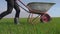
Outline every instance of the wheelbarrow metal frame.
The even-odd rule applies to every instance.
[[[30,23],[34,24],[33,21],[37,18],[39,17],[41,20],[39,21],[44,22],[46,22],[41,18],[44,16],[47,18],[48,20],[48,17],[48,16],[49,16],[51,18],[48,14],[47,14],[47,11],[45,12],[39,12],[41,13],[37,12],[39,13],[33,13],[38,10],[33,10],[28,6],[29,4],[27,6],[22,2],[19,0],[19,2],[25,6],[25,7],[29,9],[29,11],[24,8],[23,7],[19,5],[19,6],[27,12],[29,13],[29,15],[27,21]],[[32,19],[33,18],[33,14],[38,14],[38,16],[36,18]],[[48,15],[47,17],[44,15]],[[51,20],[47,21],[48,22]],[[31,16],[31,14],[32,14],[32,15]]]

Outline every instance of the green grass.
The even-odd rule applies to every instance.
[[[21,18],[20,21],[21,24],[17,25],[14,24],[13,19],[13,18],[8,19],[10,18],[2,18],[4,19],[0,20],[0,34],[60,34],[60,18],[52,18],[51,22],[45,23],[38,23],[33,25],[28,23],[27,24],[27,19],[25,18]]]

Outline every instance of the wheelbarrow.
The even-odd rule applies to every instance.
[[[47,23],[51,20],[51,18],[49,14],[47,12],[55,3],[42,2],[31,2],[26,5],[22,2],[20,1],[18,2],[22,3],[27,9],[28,7],[28,10],[24,9],[23,7],[19,5],[19,6],[27,12],[29,13],[29,15],[27,21],[30,23],[35,24],[33,23],[38,22],[37,18],[38,18],[40,22]],[[37,14],[39,16],[34,17],[33,18],[34,14]]]

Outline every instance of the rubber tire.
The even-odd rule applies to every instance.
[[[48,14],[44,14],[44,15],[47,19],[49,21],[47,21],[48,23],[51,19],[51,18]],[[43,22],[44,22],[43,17],[42,19],[43,15],[42,14],[40,21]]]

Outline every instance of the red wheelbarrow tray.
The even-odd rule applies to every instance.
[[[44,13],[48,11],[55,3],[49,2],[51,3],[47,2],[31,2],[26,5],[33,11],[30,11],[30,13],[36,13],[34,14]]]

